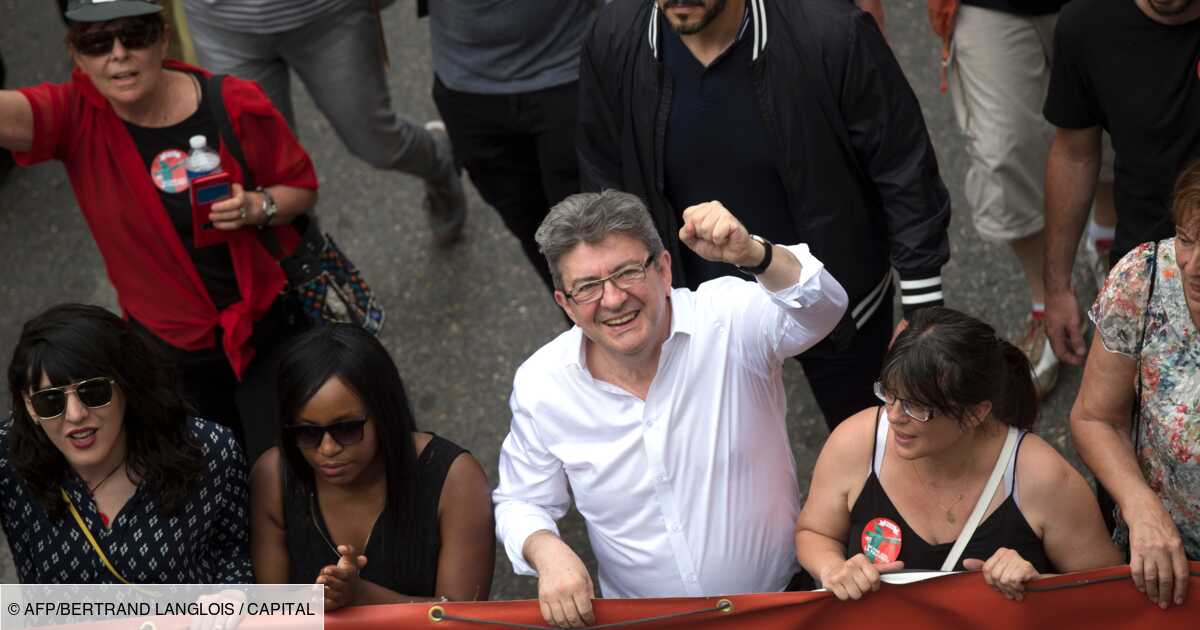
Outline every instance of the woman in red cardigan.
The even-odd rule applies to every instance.
[[[286,278],[259,239],[259,230],[273,229],[286,252],[295,247],[298,234],[286,224],[315,206],[317,181],[310,158],[257,85],[231,77],[223,82],[222,97],[258,189],[248,191],[235,182],[231,198],[213,205],[208,220],[223,236],[216,245],[196,246],[185,161],[191,136],[204,135],[210,147],[221,147],[222,167],[239,183],[245,174],[221,143],[216,120],[205,103],[207,71],[165,59],[169,32],[157,3],[145,0],[70,0],[67,45],[75,66],[70,82],[0,91],[0,147],[12,150],[18,163],[26,166],[53,159],[64,162],[78,202],[100,250],[125,315],[167,347],[179,365],[183,390],[202,416],[233,426],[245,439],[250,457],[265,448],[273,433],[272,350],[304,325],[278,298]]]

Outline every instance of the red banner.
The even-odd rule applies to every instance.
[[[1128,567],[1116,567],[1031,581],[1023,602],[1010,601],[987,585],[979,574],[955,574],[906,585],[886,585],[859,601],[839,602],[830,592],[754,594],[704,598],[622,599],[596,600],[596,628],[611,624],[648,630],[686,626],[690,628],[862,628],[885,627],[889,630],[939,628],[974,628],[978,629],[1049,628],[1056,630],[1092,630],[1109,627],[1194,630],[1200,627],[1200,562],[1193,562],[1186,604],[1162,610],[1137,591],[1129,577]],[[481,630],[489,627],[546,628],[535,600],[363,606],[327,614],[325,630],[385,630],[427,628],[442,630]]]

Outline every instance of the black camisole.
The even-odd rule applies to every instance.
[[[886,559],[903,561],[905,570],[939,570],[953,546],[953,542],[934,545],[925,541],[910,528],[882,487],[878,475],[887,443],[888,427],[886,420],[877,411],[876,436],[869,477],[851,512],[847,543],[847,559],[859,553],[872,557],[867,548],[871,542],[884,542],[883,551],[894,551],[894,546],[888,547],[887,542],[894,537],[887,523],[880,524],[876,519],[885,519],[900,528],[901,540],[898,556]],[[962,553],[955,570],[963,571],[962,560],[968,558],[989,559],[1001,546],[1015,550],[1041,573],[1051,573],[1055,571],[1046,554],[1041,540],[1026,521],[1019,507],[1016,490],[1015,465],[1020,446],[1019,442],[1008,463],[1002,483],[1007,495],[1003,502],[981,522]],[[1020,440],[1028,433],[1022,430]]]
[[[434,434],[418,457],[415,500],[416,514],[413,536],[404,536],[390,529],[390,506],[381,514],[373,527],[364,552],[369,562],[360,574],[362,578],[401,594],[422,597],[433,597],[435,593],[440,542],[438,512],[441,491],[451,463],[466,450]],[[305,490],[284,464],[281,468],[284,481],[284,521],[289,562],[289,582],[295,584],[313,583],[323,567],[337,562],[338,556],[314,493]]]

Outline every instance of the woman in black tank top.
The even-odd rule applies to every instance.
[[[258,583],[319,583],[325,585],[325,608],[436,599],[487,600],[495,555],[489,483],[477,461],[460,447],[436,435],[417,432],[398,371],[383,346],[362,328],[348,324],[319,327],[300,336],[287,348],[279,364],[279,407],[283,423],[280,446],[262,455],[251,474],[252,508],[252,558]]]
[[[1025,583],[1047,573],[1084,570],[1120,564],[1122,558],[1108,537],[1095,499],[1083,478],[1051,446],[1029,432],[1039,407],[1027,357],[1015,346],[998,338],[990,325],[948,308],[927,308],[916,313],[887,354],[876,393],[884,405],[862,411],[841,424],[828,439],[816,464],[807,501],[797,522],[797,557],[807,572],[841,599],[857,599],[880,586],[881,574],[902,569],[981,571],[985,580],[1011,599],[1021,599]],[[978,503],[982,505],[976,528],[966,527]]]

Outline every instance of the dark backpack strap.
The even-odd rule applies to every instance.
[[[222,95],[222,87],[226,74],[214,74],[208,78],[207,84],[206,97],[210,111],[218,128],[222,142],[227,150],[239,164],[243,174],[243,186],[247,189],[255,189],[253,173],[248,166],[239,140],[234,132]]]
[[[243,175],[243,187],[248,191],[256,188],[253,172],[247,164],[240,141],[234,132],[223,98],[222,91],[223,82],[227,75],[223,74],[213,74],[208,78],[205,97],[211,113],[218,128],[221,140],[227,150],[239,164]],[[260,242],[275,259],[283,258],[283,250],[273,231],[269,229],[258,230]]]
[[[1149,284],[1144,309],[1142,327],[1136,348],[1137,357],[1135,366],[1136,372],[1135,399],[1133,403],[1132,418],[1132,426],[1134,449],[1135,456],[1140,447],[1140,428],[1142,393],[1142,374],[1141,367],[1142,357],[1148,325],[1150,318],[1150,306],[1156,283],[1156,278],[1158,242],[1154,241],[1151,251],[1151,257],[1148,265],[1149,277]]]

